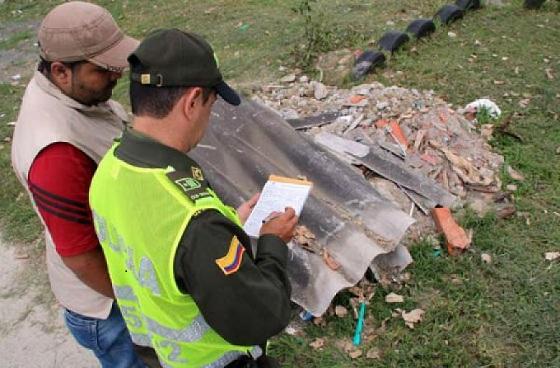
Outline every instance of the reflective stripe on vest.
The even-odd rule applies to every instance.
[[[260,356],[262,352],[259,347],[239,346],[228,343],[208,325],[191,296],[180,291],[176,284],[173,268],[175,253],[185,229],[194,213],[209,209],[217,210],[236,224],[240,224],[236,214],[221,202],[212,191],[202,199],[194,203],[167,178],[165,169],[155,169],[137,168],[117,159],[114,155],[115,145],[100,163],[92,182],[90,190],[90,201],[97,233],[104,252],[117,301],[134,343],[154,348],[163,367],[222,367],[244,355]]]

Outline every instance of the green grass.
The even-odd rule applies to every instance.
[[[272,342],[271,349],[287,366],[324,367],[560,367],[560,263],[544,261],[544,252],[560,250],[560,155],[555,152],[560,146],[560,6],[551,0],[538,13],[521,10],[521,0],[502,7],[490,7],[468,14],[463,20],[448,27],[439,28],[429,40],[412,43],[389,60],[387,68],[369,77],[384,83],[433,90],[458,107],[480,97],[489,97],[501,107],[505,116],[513,115],[510,130],[522,137],[523,142],[497,134],[492,145],[505,156],[506,162],[522,172],[526,178],[515,193],[517,210],[525,215],[508,220],[499,220],[490,215],[480,220],[467,212],[463,220],[464,226],[475,230],[472,250],[460,257],[435,256],[429,243],[421,243],[411,248],[415,262],[409,269],[413,279],[398,293],[406,297],[405,309],[422,308],[426,313],[423,321],[413,330],[407,329],[401,319],[389,318],[385,331],[379,331],[377,338],[363,346],[364,356],[354,360],[334,346],[338,339],[351,339],[355,322],[351,316],[344,318],[329,317],[327,327],[308,326],[303,337],[281,336]],[[306,41],[302,38],[304,23],[292,10],[298,1],[212,1],[205,2],[153,1],[99,1],[110,9],[124,29],[139,38],[158,26],[186,28],[205,34],[217,49],[225,75],[241,86],[251,86],[281,76],[277,67],[294,65],[293,50]],[[433,14],[444,1],[321,1],[318,6],[324,14],[321,27],[334,31],[333,45],[363,48],[390,28],[403,29],[410,19]],[[12,240],[30,241],[38,236],[38,225],[24,197],[11,172],[8,143],[0,151],[0,222],[4,236]],[[0,21],[38,19],[57,1],[8,1],[0,9]],[[23,88],[1,85],[0,113],[8,114],[0,120],[1,139],[12,133],[5,123],[15,119]],[[379,288],[368,308],[369,326],[378,329],[396,306],[386,304],[383,297],[391,291]],[[319,336],[327,336],[327,345],[319,352],[307,345]],[[364,353],[375,346],[383,356],[378,360],[367,360]],[[125,103],[127,85],[120,82],[114,95]],[[479,260],[481,252],[489,253],[494,260],[490,265]],[[552,68],[556,80],[548,80],[545,68]],[[337,297],[337,302],[348,306],[348,295]],[[532,99],[526,109],[518,104],[528,96]],[[448,37],[448,30],[457,33],[457,38]],[[504,185],[513,181],[503,174]],[[395,26],[387,26],[387,20],[395,21]],[[10,13],[22,8],[22,13]]]
[[[5,50],[9,49],[14,48],[21,42],[25,40],[27,40],[33,37],[34,37],[34,33],[32,31],[26,30],[25,31],[21,31],[14,34],[10,37],[6,39],[2,40],[0,40],[0,50]]]
[[[23,87],[15,87],[4,84],[0,84],[0,116],[4,115],[0,120],[0,189],[0,223],[4,238],[10,241],[16,241],[29,242],[37,238],[40,233],[40,225],[29,203],[27,195],[15,177],[12,170],[10,155],[10,143],[5,141],[6,138],[11,138],[13,131],[13,127],[8,126],[8,123],[16,120],[19,106],[23,92]]]

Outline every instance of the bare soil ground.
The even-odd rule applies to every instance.
[[[98,366],[92,354],[80,347],[69,334],[64,324],[62,310],[53,300],[50,296],[45,297],[44,293],[51,293],[46,282],[27,282],[33,278],[46,281],[47,276],[43,268],[37,267],[27,254],[19,252],[16,248],[2,244],[0,248],[0,276],[0,343],[0,355],[2,359],[1,367],[10,368],[22,367],[31,368],[82,368]]]
[[[15,81],[13,77],[19,75],[17,80],[22,79],[27,80],[32,75],[34,68],[34,64],[38,61],[36,41],[36,30],[39,24],[36,20],[21,22],[7,22],[0,25],[0,45],[5,46],[0,48],[0,83],[11,83]],[[16,43],[17,47],[10,47],[12,43]]]

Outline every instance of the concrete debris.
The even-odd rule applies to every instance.
[[[328,95],[328,91],[327,87],[323,84],[319,82],[315,82],[313,85],[314,91],[314,98],[318,100],[321,100],[327,97]]]
[[[345,139],[331,133],[325,132],[321,132],[314,137],[314,141],[336,152],[341,153],[348,153],[356,157],[363,157],[367,156],[369,152],[369,148],[365,145],[351,140]]]
[[[268,86],[256,92],[256,100],[280,112],[285,118],[288,111],[299,118],[290,122],[312,136],[320,136],[315,141],[321,141],[341,157],[356,147],[348,141],[359,142],[369,148],[368,157],[380,150],[400,164],[399,171],[393,162],[390,167],[395,169],[380,171],[381,167],[374,168],[365,164],[363,158],[357,164],[355,154],[344,161],[364,166],[376,175],[365,175],[378,190],[374,179],[378,176],[393,181],[417,196],[411,199],[407,192],[405,199],[395,204],[403,211],[410,212],[411,203],[415,203],[421,211],[415,211],[416,226],[425,227],[426,223],[425,216],[435,204],[453,208],[468,205],[468,194],[472,192],[487,193],[498,193],[503,188],[499,176],[504,161],[502,156],[493,152],[488,142],[492,133],[492,125],[486,126],[481,133],[475,121],[468,120],[463,114],[465,110],[455,111],[444,101],[434,95],[433,91],[421,91],[393,86],[386,87],[379,83],[364,84],[348,89],[327,86],[328,95],[320,100],[314,97],[316,81],[286,85]],[[435,198],[427,192],[418,192],[388,173],[398,173],[400,178],[413,174],[417,177],[423,177],[434,182],[427,187],[436,188],[435,184],[450,197],[458,197],[458,201],[441,203],[442,197]],[[469,104],[468,108],[485,108],[491,117],[498,117],[502,111],[489,99],[482,99]],[[344,148],[330,143],[335,140],[326,133],[345,138]],[[347,51],[337,56],[351,59],[351,54]],[[366,152],[366,148],[360,148],[361,155]],[[400,187],[391,190],[402,192]],[[370,162],[380,162],[378,157]]]

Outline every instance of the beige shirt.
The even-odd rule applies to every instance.
[[[65,142],[71,144],[82,151],[97,163],[109,148],[116,137],[120,136],[124,126],[122,122],[128,118],[121,105],[111,100],[96,106],[85,106],[65,95],[41,73],[36,72],[26,89],[15,128],[12,146],[12,164],[18,178],[27,191],[37,213],[39,213],[27,184],[29,170],[35,158],[42,149],[55,142]],[[98,293],[79,280],[75,274],[65,265],[56,250],[52,239],[44,223],[46,242],[46,259],[49,278],[54,295],[62,306],[77,313],[90,317],[105,319],[109,315],[113,300]]]

